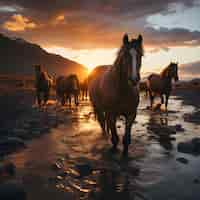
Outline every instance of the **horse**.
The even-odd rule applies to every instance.
[[[61,104],[64,105],[68,100],[70,105],[71,105],[71,96],[75,97],[74,98],[75,105],[77,105],[79,104],[78,97],[80,92],[80,88],[79,81],[77,75],[73,74],[66,76],[59,76],[56,80],[56,91],[57,99],[60,98],[61,100]]]
[[[178,72],[178,63],[171,62],[163,71],[159,74],[154,73],[148,76],[146,84],[147,86],[147,90],[149,94],[150,104],[151,109],[153,106],[154,99],[156,95],[160,96],[161,100],[161,105],[165,103],[165,108],[166,111],[167,109],[169,97],[171,93],[172,89],[172,79],[173,81],[173,78],[176,83],[179,79]],[[165,102],[164,101],[164,95],[165,97]]]
[[[87,99],[88,93],[88,78],[85,79],[85,80],[80,83],[80,88],[81,94],[80,92],[82,100]]]
[[[88,79],[88,87],[90,99],[92,104],[98,121],[102,129],[102,131],[106,133],[106,123],[108,126],[108,130],[110,129],[111,133],[112,149],[116,150],[119,142],[119,138],[117,134],[116,125],[116,121],[118,116],[124,115],[126,120],[126,124],[125,133],[123,139],[123,154],[127,155],[128,151],[128,147],[131,142],[131,127],[136,117],[137,109],[139,102],[139,91],[138,84],[140,80],[140,72],[141,64],[143,53],[143,39],[141,35],[138,36],[138,38],[130,40],[127,34],[124,34],[122,41],[122,46],[119,51],[116,59],[113,65],[109,67],[102,66],[94,69],[91,73]]]
[[[36,94],[38,105],[41,106],[42,100],[42,96],[41,96],[43,93],[43,97],[44,103],[45,105],[49,98],[50,89],[53,84],[53,79],[48,75],[46,71],[43,71],[40,65],[36,65],[34,66],[35,70],[35,82]]]

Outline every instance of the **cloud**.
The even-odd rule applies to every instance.
[[[16,32],[21,31],[25,31],[27,29],[32,29],[36,28],[36,24],[33,22],[32,22],[27,18],[19,14],[15,14],[10,18],[12,19],[10,19],[3,24],[3,28],[7,30]]]
[[[199,46],[200,44],[200,31],[191,31],[187,29],[181,28],[175,28],[171,29],[165,28],[156,29],[151,27],[147,27],[147,28],[143,30],[144,38],[146,38],[147,46],[148,47],[150,48],[161,49],[168,51],[170,47],[183,46]]]
[[[129,32],[133,38],[142,32],[144,39],[145,47],[151,49],[153,48],[159,50],[160,48],[167,51],[170,47],[182,45],[191,46],[199,45],[200,32],[191,31],[186,29],[168,29],[164,28],[156,29],[148,26],[147,17],[156,13],[167,13],[176,12],[176,10],[171,8],[176,6],[174,4],[184,4],[185,8],[194,6],[195,1],[181,0],[154,0],[153,2],[148,0],[126,0],[126,2],[119,0],[79,0],[75,1],[69,0],[59,0],[52,2],[52,0],[45,0],[38,2],[34,0],[1,0],[0,5],[14,7],[18,6],[18,7],[22,8],[20,16],[27,20],[21,20],[21,27],[16,19],[8,18],[5,14],[0,14],[0,24],[2,19],[6,20],[3,24],[4,29],[9,30],[8,34],[12,34],[12,31],[15,31],[16,36],[25,38],[30,41],[38,43],[45,47],[56,46],[60,46],[66,48],[80,49],[103,48],[115,48],[120,46],[123,32]],[[26,21],[29,19],[34,21]],[[27,28],[29,31],[25,32]],[[26,18],[22,16],[27,16]]]
[[[194,62],[183,64],[181,65],[179,69],[182,74],[186,76],[189,76],[196,77],[200,78],[200,60]]]

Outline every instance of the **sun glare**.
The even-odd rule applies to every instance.
[[[179,48],[177,47],[171,49],[167,51],[161,50],[157,52],[152,53],[152,52],[147,50],[143,59],[142,64],[142,69],[141,71],[143,76],[145,76],[149,73],[156,72],[160,72],[162,68],[169,64],[172,61],[178,62],[181,64],[192,62],[196,61],[198,57],[199,53],[199,48],[197,47],[183,47]],[[87,67],[89,74],[96,66],[103,65],[111,65],[114,61],[116,57],[116,54],[118,49],[117,48],[111,49],[90,49],[76,50],[67,48],[57,47],[53,47],[49,48],[45,48],[48,52],[55,53],[61,55],[66,58],[68,58],[75,61],[80,63]]]
[[[113,63],[116,56],[117,49],[116,48],[112,49],[96,49],[86,50],[88,49],[80,50],[75,50],[66,48],[58,47],[52,47],[48,48],[44,48],[49,52],[54,53],[61,55],[66,58],[70,58],[68,59],[74,60],[82,64],[87,67],[89,72],[91,72],[96,66],[101,65],[109,65]]]

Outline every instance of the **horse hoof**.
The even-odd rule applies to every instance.
[[[113,153],[117,153],[119,151],[117,147],[118,146],[115,146],[113,145],[110,150],[112,154]]]
[[[124,147],[123,152],[123,156],[127,156],[128,154],[128,148],[126,147]]]

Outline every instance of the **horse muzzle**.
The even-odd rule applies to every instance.
[[[140,77],[138,77],[134,79],[130,78],[129,77],[128,81],[132,86],[136,86],[140,80]]]

